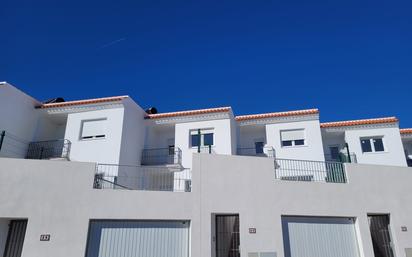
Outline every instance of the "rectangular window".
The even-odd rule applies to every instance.
[[[209,134],[204,134],[203,137],[204,141],[204,145],[209,146],[209,145],[213,145],[213,133],[207,133]]]
[[[373,139],[373,141],[374,147],[376,152],[380,152],[384,151],[384,147],[382,138],[377,138]]]
[[[191,138],[191,145],[192,147],[196,147],[199,146],[199,135],[195,134],[193,135],[192,133]]]
[[[306,144],[305,139],[305,133],[304,129],[298,129],[296,130],[289,130],[281,131],[281,143],[282,147],[299,146],[305,145]]]
[[[381,152],[385,151],[383,140],[383,137],[371,137],[367,138],[362,138],[360,139],[362,151],[363,153],[374,152]]]
[[[82,139],[105,138],[106,136],[105,129],[106,131],[106,125],[107,119],[97,119],[95,120],[86,120],[82,121],[81,134],[81,139]]]
[[[264,151],[264,142],[255,142],[255,148],[256,154],[262,154],[264,153],[263,149]]]
[[[199,137],[199,133],[198,129],[194,130],[191,130],[190,133],[190,145],[191,147],[206,146],[213,146],[214,144],[214,136],[213,129],[201,129],[200,132],[200,139]],[[200,142],[200,146],[199,144]]]
[[[363,139],[361,140],[362,152],[372,152],[372,148],[371,146],[370,139]]]

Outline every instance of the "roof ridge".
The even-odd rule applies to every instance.
[[[88,99],[78,100],[69,101],[56,103],[41,104],[41,105],[37,107],[42,109],[47,108],[61,107],[68,106],[81,105],[99,103],[107,102],[120,101],[124,99],[129,97],[128,95],[124,95],[122,96],[117,96],[105,97]]]
[[[231,107],[214,107],[216,108],[199,109],[183,111],[169,112],[165,113],[149,114],[145,117],[148,119],[156,119],[170,117],[186,116],[202,114],[211,113],[223,112],[227,112],[231,110]]]
[[[318,114],[320,111],[316,108],[312,108],[314,109],[307,109],[297,110],[278,112],[274,112],[268,113],[258,114],[240,115],[235,117],[236,120],[239,121],[257,119],[262,119],[276,117],[294,116],[307,115],[314,114]]]
[[[348,126],[367,125],[374,124],[393,123],[397,122],[399,121],[397,117],[393,116],[392,117],[372,118],[365,119],[351,120],[342,121],[326,122],[320,124],[321,128],[337,127]]]
[[[402,128],[404,129],[400,129],[400,133],[403,134],[412,134],[412,128]]]

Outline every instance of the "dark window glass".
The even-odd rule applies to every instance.
[[[256,154],[263,154],[263,150],[264,144],[263,142],[255,142],[255,148]]]
[[[373,139],[374,149],[375,147],[375,152],[379,152],[384,151],[384,147],[382,138],[375,138],[377,139]]]
[[[169,155],[174,155],[175,153],[175,149],[174,145],[169,145],[168,150],[169,148]]]
[[[333,160],[338,160],[339,158],[340,153],[339,151],[339,147],[335,146],[331,146],[330,148],[329,146],[331,158]]]
[[[203,135],[204,143],[205,146],[213,145],[213,133],[207,133],[209,134],[205,134]]]
[[[292,146],[292,141],[290,140],[286,140],[288,141],[282,141],[282,146]]]
[[[197,134],[193,135],[191,135],[191,145],[192,147],[196,147],[199,146],[199,135]]]
[[[371,143],[370,144],[370,139],[361,139],[361,142],[362,152],[372,152]]]
[[[295,145],[304,145],[304,139],[298,139],[300,140],[295,140]]]

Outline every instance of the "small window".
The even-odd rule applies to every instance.
[[[293,141],[289,140],[282,140],[282,146],[292,146]]]
[[[363,153],[374,152],[381,152],[385,151],[382,137],[373,137],[369,138],[360,138],[362,151]]]
[[[281,131],[281,143],[282,147],[298,146],[302,146],[305,145],[305,134],[304,129],[299,129],[295,130],[291,130]]]
[[[384,151],[384,147],[382,138],[375,138],[374,140],[373,138],[374,149],[375,147],[375,152],[380,152]]]
[[[199,135],[195,134],[192,134],[191,137],[191,145],[192,147],[196,147],[199,146]]]
[[[205,134],[203,135],[204,141],[204,145],[209,146],[209,145],[213,145],[213,133],[207,133],[209,134]]]
[[[86,120],[82,121],[81,134],[81,139],[82,139],[105,138],[106,136],[105,129],[106,131],[106,123],[107,119],[98,119],[96,120]]]
[[[174,155],[175,153],[175,146],[173,145],[169,145],[168,148],[169,155]]]
[[[339,147],[337,146],[329,146],[329,149],[331,160],[339,160],[340,154]]]
[[[363,139],[362,141],[361,139],[362,152],[372,152],[372,148],[371,146],[370,139]]]
[[[200,132],[200,139],[199,136],[199,132],[196,128],[196,130],[191,130],[190,133],[190,145],[191,147],[206,146],[213,146],[214,144],[214,135],[213,130],[209,129],[201,129]],[[200,146],[199,144],[200,142]]]
[[[264,142],[255,142],[255,148],[256,154],[262,154],[264,153],[263,149],[264,151]]]

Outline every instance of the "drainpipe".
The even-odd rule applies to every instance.
[[[2,131],[0,135],[0,151],[1,151],[4,139],[5,135],[5,131]]]
[[[348,143],[345,143],[345,146],[347,151],[348,159],[349,163],[352,163],[350,154],[349,147]]]
[[[198,153],[202,152],[201,151],[201,131],[202,130],[198,129]]]

